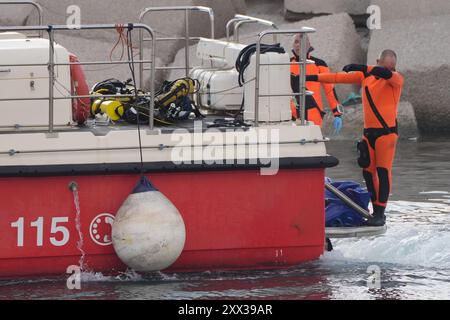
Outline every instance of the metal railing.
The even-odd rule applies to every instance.
[[[259,126],[259,97],[282,96],[299,96],[300,117],[301,125],[305,125],[306,114],[305,101],[306,95],[313,95],[312,91],[306,91],[306,65],[314,62],[307,60],[306,36],[306,34],[316,32],[313,28],[304,27],[297,30],[267,30],[258,34],[256,45],[256,56],[255,79],[255,126]],[[299,92],[293,93],[261,95],[259,91],[260,69],[261,66],[281,65],[291,65],[295,64],[299,65]],[[271,34],[280,34],[287,35],[300,34],[300,45],[301,51],[299,57],[299,61],[296,63],[285,63],[269,64],[271,63],[264,64],[260,63],[261,40],[266,36]]]
[[[0,5],[28,5],[32,6],[37,10],[38,16],[38,20],[39,26],[42,26],[43,24],[43,10],[40,4],[37,3],[33,1],[2,1],[1,3],[0,1]],[[43,37],[43,31],[41,30],[40,29],[37,36],[39,37]],[[33,35],[28,35],[31,36]]]
[[[240,39],[239,38],[239,30],[242,25],[250,23],[257,23],[268,26],[274,29],[278,29],[278,27],[275,23],[271,21],[253,17],[239,14],[236,14],[233,18],[228,21],[226,25],[226,38],[229,43],[230,39],[230,30],[232,26],[234,31],[233,36],[233,41],[239,43]],[[273,41],[276,42],[277,40],[276,34],[273,34]]]
[[[189,30],[189,12],[194,11],[203,12],[209,14],[210,28],[210,36],[213,40],[215,38],[214,25],[214,14],[212,8],[201,6],[175,6],[171,7],[150,7],[142,10],[139,17],[139,22],[142,23],[146,16],[151,12],[166,11],[184,11],[185,34],[184,37],[166,37],[147,39],[143,37],[142,32],[139,33],[140,50],[139,54],[140,60],[143,60],[144,53],[143,50],[142,42],[147,41],[172,41],[185,40],[185,66],[159,67],[156,69],[161,70],[176,70],[185,69],[186,78],[188,76],[191,68],[189,58],[189,48],[191,40],[199,40],[199,37],[191,37]],[[142,88],[144,83],[143,74],[144,70],[149,70],[144,67],[144,63],[140,63],[139,76],[140,85]],[[151,78],[150,81],[154,83],[155,78]]]
[[[83,62],[55,63],[54,58],[54,32],[60,30],[68,31],[77,30],[115,30],[118,24],[94,24],[90,25],[82,25],[75,29],[69,26],[64,25],[32,26],[4,27],[0,27],[0,32],[17,31],[39,31],[48,33],[49,41],[49,62],[46,64],[6,64],[0,65],[0,67],[35,66],[47,66],[49,74],[49,97],[25,98],[6,98],[0,99],[0,101],[14,101],[37,100],[49,100],[49,116],[48,131],[51,135],[54,130],[54,100],[67,99],[92,98],[99,97],[96,95],[69,95],[61,97],[54,97],[55,71],[55,66],[59,66],[93,64],[107,64],[142,63],[151,63],[151,77],[154,78],[155,70],[155,42],[153,41],[151,48],[152,52],[151,59],[146,61],[139,60],[137,61],[105,61]],[[138,94],[139,97],[150,97],[149,120],[150,130],[153,130],[154,110],[154,83],[151,82],[150,94]],[[141,23],[135,24],[131,24],[122,25],[130,30],[137,29],[141,31],[146,31],[153,40],[155,34],[152,29],[146,25]],[[134,93],[127,95],[121,95],[121,97],[135,97]],[[101,97],[118,97],[115,95],[104,95]]]
[[[0,151],[0,155],[5,155],[14,156],[18,154],[28,154],[47,153],[70,152],[81,152],[104,151],[115,151],[132,150],[136,150],[136,146],[130,146],[126,147],[106,147],[84,148],[53,149],[45,149],[23,150],[10,149],[6,151]],[[168,149],[173,149],[191,147],[223,147],[223,144],[209,144],[205,145],[203,144],[182,144],[170,145],[162,144],[151,146],[142,146],[142,150],[148,150],[155,149],[159,150]],[[330,138],[324,138],[322,139],[302,139],[294,142],[299,143],[302,145],[309,144],[316,144],[330,141]],[[258,142],[253,143],[247,142],[242,143],[237,143],[233,146],[258,146],[261,144]],[[281,145],[291,145],[292,141],[282,141],[278,143]]]

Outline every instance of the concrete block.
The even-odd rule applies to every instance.
[[[245,14],[246,10],[245,0],[192,0],[193,5],[204,6],[213,8],[215,19],[215,28],[216,38],[220,38],[225,36],[225,26],[228,21],[233,18],[235,14],[242,13],[240,14]],[[207,17],[203,15],[201,16],[196,15],[192,20],[194,22],[191,27],[193,31],[198,35],[205,36],[209,36],[209,31],[207,27],[208,23]]]
[[[329,137],[333,140],[357,140],[361,138],[363,131],[363,109],[361,104],[354,105],[345,107],[345,113],[343,117],[344,126],[339,136],[334,136],[332,134],[334,129],[332,123],[334,118],[331,113],[327,114],[323,126],[323,132],[325,136]],[[398,107],[399,138],[405,140],[415,138],[419,136],[419,131],[413,106],[408,101],[402,101]]]
[[[65,34],[59,34],[55,36],[55,41],[63,46],[78,57],[81,62],[102,61],[109,61],[110,58],[109,53],[112,46],[110,42],[102,40],[97,40],[87,39],[80,37],[75,37]],[[121,65],[87,65],[83,66],[88,83],[90,87],[97,82],[110,78],[115,78],[124,81],[132,77],[128,64],[123,64]],[[144,81],[148,83],[150,75],[150,71],[144,71]],[[117,50],[113,56],[113,60],[120,60],[120,50]],[[138,65],[135,66],[136,81],[139,81]],[[161,66],[162,62],[161,59],[157,58],[157,64]],[[122,60],[127,60],[126,51]]]
[[[207,6],[213,8],[215,15],[215,27],[216,37],[225,35],[225,23],[239,12],[245,11],[245,0],[222,1],[216,0],[211,1],[203,0],[132,0],[125,2],[111,1],[103,1],[79,0],[75,3],[81,8],[81,24],[138,22],[140,12],[146,7],[192,5]],[[184,36],[185,24],[183,11],[175,13],[161,12],[150,13],[142,22],[148,25],[155,31],[156,37],[167,37]],[[73,4],[73,0],[39,0],[45,11],[45,23],[58,24],[65,24],[68,16],[66,12],[68,6]],[[156,52],[160,67],[173,61],[175,54],[184,44],[184,40],[178,41],[158,41]],[[114,31],[99,31],[84,31],[67,33],[69,35],[99,41],[105,41],[104,48],[108,52],[118,38]],[[209,22],[207,15],[196,12],[190,12],[189,17],[190,22],[189,27],[191,36],[210,36],[210,30],[207,26]],[[157,80],[163,79],[163,72],[158,72]],[[78,48],[82,51],[88,51],[89,48]],[[136,37],[133,44],[138,45]],[[105,15],[106,6],[107,10]]]
[[[150,1],[146,0],[133,0],[125,2],[115,1],[101,1],[79,0],[75,3],[80,7],[81,13],[81,24],[112,24],[121,23],[138,22],[141,10],[147,7],[184,5],[193,5],[193,1],[185,0],[171,0],[167,1],[157,0]],[[148,24],[155,32],[157,37],[161,37],[166,34],[173,36],[180,35],[184,29],[184,16],[182,12],[176,14],[162,13],[158,12],[149,14],[143,23]],[[68,6],[73,4],[73,0],[39,0],[45,11],[45,23],[52,24],[66,24],[68,15],[66,12]],[[90,30],[75,35],[88,39],[101,39],[111,41],[114,31]],[[172,53],[179,49],[180,44],[176,42],[158,42],[158,48],[160,52],[159,56],[163,57],[170,61]],[[105,15],[105,8],[108,9]],[[196,32],[193,28],[192,33]]]
[[[278,25],[286,23],[284,5],[283,0],[246,0],[247,8],[247,15],[271,21]]]
[[[450,69],[450,23],[450,15],[445,15],[409,20],[393,20],[384,22],[381,30],[376,30],[372,32],[368,55],[368,60],[372,65],[381,51],[388,48],[396,51],[398,55],[398,64],[397,69],[405,76],[405,83],[402,98],[411,102],[414,108],[420,131],[424,134],[435,134],[450,133],[450,79],[449,75]]]
[[[352,20],[348,14],[338,14],[314,18],[306,21],[286,23],[279,25],[279,29],[298,29],[304,26],[316,28],[316,32],[310,36],[311,43],[314,48],[313,55],[326,61],[332,72],[340,71],[344,65],[351,63],[365,63],[365,55],[360,45],[360,38],[356,31]],[[255,43],[257,34],[263,30],[267,29],[267,27],[249,24],[240,32],[240,42],[246,44]],[[350,92],[358,92],[360,87],[347,85],[337,85],[336,90],[341,102],[348,96]],[[287,52],[291,53],[292,41],[292,36],[278,36],[278,39]],[[178,52],[172,65],[184,65],[184,48]],[[192,66],[200,65],[200,61],[195,57],[195,48],[190,48],[190,59]],[[173,71],[168,74],[169,79],[177,78],[184,75],[184,71]],[[262,40],[265,44],[272,42],[272,37],[268,36]],[[324,100],[327,105],[326,99]]]
[[[346,12],[346,13],[358,15],[367,13],[365,12],[370,3],[370,0],[316,0],[312,1],[308,0],[284,0],[284,5],[286,10],[296,13],[330,14]]]
[[[311,54],[326,61],[332,72],[336,72],[341,71],[344,65],[351,63],[365,63],[365,54],[360,44],[360,37],[356,31],[354,24],[350,16],[345,13],[318,17],[312,19],[296,22],[287,23],[279,25],[279,29],[298,29],[305,26],[315,28],[316,32],[310,35],[311,44],[315,49]],[[242,31],[241,42],[248,43],[252,43],[256,41],[256,34],[262,30],[266,29],[266,27],[258,27],[255,25],[249,25]],[[343,85],[337,85],[336,90],[339,98],[343,100],[352,92],[360,91],[357,86]],[[287,51],[291,53],[292,43],[292,36],[278,36],[278,40]],[[270,36],[264,39],[266,43],[273,40]]]
[[[81,8],[81,24],[104,23],[119,23],[138,22],[140,12],[145,8],[162,6],[166,7],[175,6],[207,6],[213,8],[215,15],[215,23],[216,33],[219,37],[225,35],[225,23],[230,19],[239,11],[245,11],[245,0],[224,1],[214,0],[210,1],[206,0],[132,0],[124,2],[109,0],[104,1],[78,0],[75,4]],[[169,35],[181,34],[184,29],[184,11],[177,12],[179,13],[169,12],[171,13],[162,12],[150,13],[143,22],[162,34],[171,34]],[[40,0],[39,2],[44,8],[46,15],[45,23],[54,24],[65,24],[69,15],[66,11],[68,7],[73,4],[73,0]],[[208,22],[207,15],[196,12],[190,11],[190,30],[193,35],[209,36],[209,28],[205,27]],[[96,31],[92,31],[89,36],[95,38],[101,37],[104,33]],[[108,9],[105,15],[105,5]]]
[[[173,63],[169,64],[170,67],[185,67],[185,48],[181,48],[175,56]],[[194,67],[202,65],[202,61],[196,56],[196,45],[190,46],[188,51],[189,53],[189,58],[190,66],[194,66]],[[181,70],[172,70],[168,71],[163,75],[169,80],[174,80],[178,78],[185,77],[186,73],[185,70],[179,69]]]
[[[2,2],[6,2],[8,0],[0,0],[0,25],[5,26],[20,26],[25,24],[28,19],[38,25],[38,19],[37,10],[33,7],[29,5],[20,5],[2,4]]]
[[[248,9],[247,2],[246,0],[231,0],[231,3],[233,7],[235,12],[238,14],[246,14]]]
[[[395,5],[392,0],[371,0],[371,5],[378,5],[381,10],[381,22],[383,28],[383,21],[406,19],[412,19],[421,18],[429,16],[450,15],[450,0],[434,0],[430,1],[412,0],[395,0]]]

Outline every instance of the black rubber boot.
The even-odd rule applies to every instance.
[[[331,252],[333,249],[333,247],[330,239],[328,238],[326,238],[325,249],[327,252]]]
[[[372,215],[373,216],[372,218],[368,220],[366,224],[369,226],[381,226],[385,225],[386,218],[384,213],[385,209],[385,207],[376,205],[373,205],[374,211]]]

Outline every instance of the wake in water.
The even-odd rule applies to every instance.
[[[81,212],[80,208],[79,195],[77,187],[75,183],[74,182],[71,186],[71,187],[73,194],[74,200],[74,204],[76,211],[75,225],[78,233],[79,239],[77,242],[77,249],[80,251],[81,255],[79,261],[79,266],[81,270],[85,269],[84,263],[85,257],[85,252],[83,248],[84,242],[83,234],[81,228]]]
[[[378,263],[391,263],[445,269],[450,269],[450,251],[447,246],[450,242],[450,205],[448,199],[429,199],[437,202],[425,202],[391,201],[387,209],[387,220],[388,230],[384,235],[375,237],[357,239],[353,238],[347,239],[333,240],[335,251],[326,254],[321,258],[325,261],[342,260],[348,260]],[[439,194],[448,194],[443,192],[429,192],[435,196]]]
[[[130,269],[124,272],[120,272],[118,275],[105,275],[100,272],[91,272],[85,271],[81,273],[81,281],[86,283],[93,282],[131,282],[142,281],[143,279],[142,275]]]

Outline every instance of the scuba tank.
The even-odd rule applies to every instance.
[[[121,97],[121,95],[129,95],[135,93],[135,87],[131,84],[132,80],[130,78],[125,82],[115,79],[108,79],[94,85],[92,89],[92,94],[99,96],[92,99],[90,111],[92,118],[99,114],[106,115],[110,120],[115,121],[124,120],[129,123],[136,124],[139,118],[139,123],[146,124],[149,122],[150,99],[147,97]],[[177,121],[188,119],[192,111],[198,117],[202,117],[200,112],[188,96],[197,92],[199,87],[198,81],[190,78],[182,78],[171,82],[166,81],[156,95],[155,102],[155,112],[154,117],[155,121],[165,125],[170,125]],[[114,97],[105,97],[102,95],[114,95]],[[140,89],[138,93],[143,93]]]
[[[165,81],[155,100],[155,120],[164,124],[171,124],[178,120],[186,120],[193,111],[196,117],[204,117],[189,97],[190,94],[195,94],[199,89],[199,84],[198,80],[187,77],[185,78],[181,78],[171,82]]]
[[[111,121],[116,121],[120,120],[131,106],[130,104],[133,102],[133,98],[127,97],[120,97],[120,95],[131,94],[133,93],[134,87],[130,84],[132,80],[130,79],[124,82],[113,78],[95,84],[92,89],[92,94],[98,95],[98,97],[92,99],[91,102],[90,114],[94,117],[98,114],[106,114]],[[116,95],[116,97],[104,97],[101,95]]]
[[[114,121],[117,121],[122,118],[123,115],[125,111],[125,108],[123,104],[120,100],[105,100],[100,98],[95,100],[94,101],[91,106],[91,113],[95,115],[96,114],[100,112],[101,113],[106,113],[109,118]]]
[[[170,83],[164,83],[162,90],[164,92],[157,96],[155,100],[155,106],[159,108],[167,108],[170,104],[175,102],[178,98],[192,94],[196,92],[197,84],[196,80],[189,78],[182,78]]]

